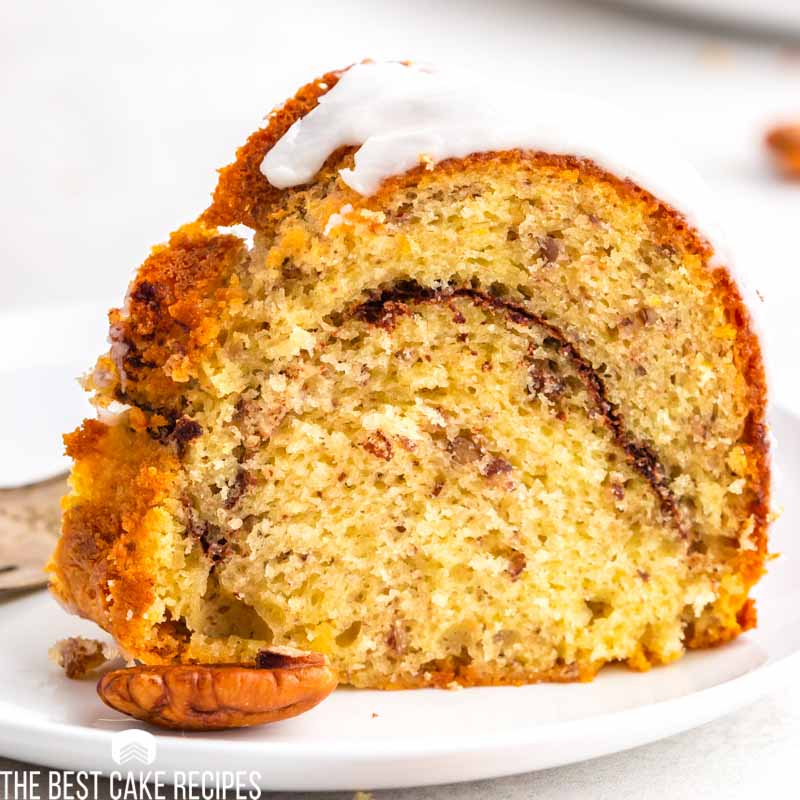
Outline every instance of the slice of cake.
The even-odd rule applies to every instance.
[[[690,172],[651,144],[633,136],[608,112],[603,116],[569,100],[543,102],[507,91],[487,92],[406,65],[367,63],[318,79],[273,113],[222,172],[212,205],[198,221],[182,227],[141,265],[122,308],[111,312],[110,349],[87,382],[102,413],[65,438],[74,466],[60,541],[52,560],[52,589],[66,606],[110,631],[127,654],[149,664],[248,662],[264,647],[285,645],[324,653],[346,683],[377,688],[584,680],[615,660],[639,669],[672,661],[688,650],[728,641],[756,623],[749,591],[764,570],[770,482],[765,421],[765,384],[760,349],[739,291],[708,230]],[[236,233],[243,224],[255,232],[252,248]]]

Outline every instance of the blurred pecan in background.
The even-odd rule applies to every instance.
[[[774,164],[777,169],[784,177],[795,180],[800,180],[800,118],[797,122],[776,126],[770,129],[765,138],[765,142]]]

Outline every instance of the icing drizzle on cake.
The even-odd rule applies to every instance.
[[[320,98],[318,106],[296,122],[265,156],[260,169],[274,187],[283,188],[310,183],[330,155],[342,146],[357,146],[354,167],[340,170],[342,180],[361,195],[373,195],[386,178],[403,173],[423,163],[432,165],[446,159],[464,157],[474,153],[520,149],[586,157],[620,178],[628,178],[677,210],[708,239],[718,258],[729,262],[717,228],[708,191],[695,171],[640,123],[612,107],[587,98],[548,94],[519,85],[488,86],[401,63],[359,63],[344,72],[336,85]]]

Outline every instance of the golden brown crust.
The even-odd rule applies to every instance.
[[[157,549],[158,506],[172,488],[178,462],[174,450],[153,440],[147,433],[134,431],[126,423],[108,426],[97,420],[86,420],[80,428],[64,437],[68,455],[75,460],[72,476],[73,493],[64,499],[62,533],[49,564],[52,591],[68,609],[95,622],[114,636],[125,650],[133,654],[150,648],[168,658],[176,652],[181,642],[167,631],[156,640],[157,632],[144,617],[154,600],[154,565]]]
[[[742,443],[746,451],[749,475],[756,490],[756,496],[750,510],[754,516],[756,527],[751,537],[756,550],[745,551],[741,556],[741,570],[750,587],[762,576],[767,555],[767,532],[770,515],[770,482],[771,470],[766,415],[768,398],[764,364],[759,341],[754,332],[750,314],[741,297],[739,290],[726,269],[717,269],[714,273],[715,284],[726,310],[729,323],[736,327],[735,354],[737,367],[744,376],[749,394],[748,401],[749,411]],[[755,627],[755,608],[752,602],[747,617],[751,622],[747,627]]]
[[[276,668],[261,668],[251,665],[197,665],[141,666],[113,671],[103,676],[98,683],[97,691],[102,700],[112,708],[135,718],[160,727],[181,730],[215,730],[246,727],[274,722],[296,716],[316,706],[334,690],[337,684],[336,676],[321,658],[319,663],[286,664]]]
[[[470,664],[459,664],[456,659],[447,659],[436,663],[413,679],[391,680],[376,688],[387,690],[399,690],[423,688],[436,688],[440,689],[506,685],[519,686],[537,683],[568,683],[592,681],[604,663],[600,662],[592,664],[565,664],[556,666],[548,670],[519,670],[512,674],[505,670],[498,670],[485,667],[477,668]]]
[[[244,224],[257,229],[264,226],[273,207],[286,192],[271,186],[261,172],[260,167],[264,156],[286,132],[293,123],[308,113],[318,104],[319,98],[337,83],[343,71],[334,71],[326,74],[301,88],[296,95],[269,115],[268,124],[251,135],[243,146],[237,150],[235,162],[221,169],[218,184],[214,192],[212,204],[200,218],[205,224],[226,226]]]
[[[171,235],[168,244],[157,247],[139,269],[129,291],[126,309],[113,309],[110,314],[112,349],[102,366],[115,374],[117,399],[175,413],[180,410],[180,397],[188,381],[196,376],[194,369],[201,351],[214,341],[219,332],[219,319],[223,310],[242,296],[234,274],[237,266],[247,260],[246,244],[236,236],[219,234],[214,229],[195,223],[183,227]]]

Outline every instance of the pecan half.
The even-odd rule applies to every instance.
[[[764,141],[772,158],[774,166],[784,177],[795,180],[800,179],[800,120],[798,122],[777,126],[768,131]]]
[[[303,653],[297,657],[280,652],[273,658],[260,654],[256,664],[239,664],[139,666],[109,672],[99,680],[97,690],[102,701],[119,712],[160,727],[183,730],[214,730],[252,726],[278,721],[298,715],[314,707],[328,696],[337,685],[336,676],[321,654]]]

